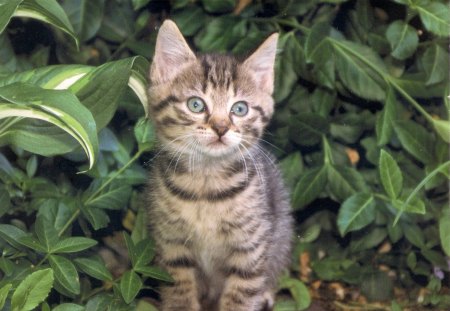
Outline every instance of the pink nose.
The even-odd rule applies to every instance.
[[[229,129],[229,122],[228,122],[225,120],[220,120],[216,122],[213,121],[211,125],[212,129],[217,133],[219,137],[223,136]]]

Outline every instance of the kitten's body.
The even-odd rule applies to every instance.
[[[163,311],[175,310],[196,311],[259,311],[271,304],[278,276],[289,260],[292,221],[289,212],[289,201],[278,171],[271,156],[259,146],[258,141],[273,111],[273,102],[271,95],[273,88],[273,63],[275,55],[276,37],[269,38],[255,54],[242,63],[229,56],[215,55],[194,56],[173,23],[165,22],[159,33],[151,74],[150,101],[150,110],[162,148],[154,163],[149,185],[150,201],[149,219],[160,257],[160,263],[175,278],[175,283],[162,289]],[[193,98],[199,98],[205,105],[205,110],[198,112],[190,111],[185,103]],[[242,102],[248,105],[248,113],[239,116],[235,104]],[[261,64],[265,60],[269,64]]]

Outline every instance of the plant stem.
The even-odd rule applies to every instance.
[[[120,175],[131,165],[140,157],[145,150],[140,150],[136,152],[136,153],[127,163],[107,179],[105,183],[104,183],[91,195],[85,200],[84,200],[83,204],[87,204],[97,196],[115,179]],[[61,236],[77,218],[80,214],[81,210],[78,208],[71,216],[69,219],[61,229],[58,233],[58,236]]]

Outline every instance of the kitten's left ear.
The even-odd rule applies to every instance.
[[[244,65],[250,70],[255,78],[261,89],[272,95],[274,88],[274,68],[278,37],[278,33],[274,33],[265,40],[258,48],[253,54],[244,61]]]

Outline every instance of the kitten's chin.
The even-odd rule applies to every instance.
[[[217,158],[215,157],[220,157],[227,156],[231,154],[235,154],[238,150],[238,146],[237,145],[233,146],[229,144],[225,143],[221,141],[215,141],[202,146],[201,149],[202,153],[207,156]]]

